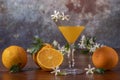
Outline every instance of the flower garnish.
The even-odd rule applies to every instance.
[[[95,69],[93,66],[92,68],[90,64],[88,64],[88,68],[85,68],[86,72],[86,74],[93,74]]]
[[[67,75],[67,73],[63,71],[61,72],[58,66],[52,69],[54,70],[51,72],[53,74],[54,73],[56,77],[57,75],[62,76]]]
[[[68,49],[64,46],[63,46],[59,48],[59,51],[63,53],[63,54],[70,53],[70,49]]]
[[[60,51],[63,55],[67,53],[70,53],[70,49],[68,45],[59,46],[61,45],[55,40],[54,40],[52,44],[53,44],[53,47]]]
[[[60,45],[55,39],[52,44],[54,48],[59,49],[60,47]]]
[[[104,45],[101,45],[97,43],[95,43],[93,47],[91,47],[89,52],[93,52],[98,48],[102,47]]]
[[[58,22],[58,20],[63,20],[61,21],[65,20],[69,20],[69,15],[65,15],[65,13],[63,12],[59,13],[61,12],[55,10],[53,15],[51,15],[51,19],[55,21],[56,22]]]
[[[87,37],[83,35],[81,39],[78,44],[79,48],[86,49],[90,51],[88,52],[93,52],[98,48],[102,47],[104,45],[99,44],[95,42],[96,40],[96,38],[94,37],[89,38],[91,37]]]
[[[60,71],[59,67],[57,65],[54,69],[53,67],[53,71],[50,73],[55,73],[55,76],[58,75],[58,74]]]
[[[60,16],[61,18],[61,20],[67,20],[68,22],[69,18],[69,15],[65,15],[63,11]]]
[[[60,15],[59,11],[57,11],[55,10],[53,15],[51,15],[51,17],[56,23],[60,17]]]
[[[83,35],[80,41],[79,40],[79,44],[78,44],[80,48],[85,48],[85,41],[86,39],[84,35]]]

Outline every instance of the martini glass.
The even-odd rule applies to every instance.
[[[69,64],[68,68],[61,70],[67,73],[68,74],[80,74],[84,72],[80,69],[76,68],[75,67],[75,63],[74,54],[74,50],[73,52],[74,48],[74,44],[75,42],[78,38],[82,32],[85,28],[84,26],[58,26],[58,27],[60,31],[63,35],[64,37],[67,41],[70,46],[70,53],[68,53],[68,66]]]

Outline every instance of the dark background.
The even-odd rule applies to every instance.
[[[73,12],[74,15],[79,15],[80,13],[79,8],[75,8],[73,7],[78,3],[79,5],[78,1],[84,1],[82,0],[0,0],[0,49],[3,49],[9,46],[10,45],[18,45],[23,47],[26,48],[30,47],[32,41],[34,36],[39,36],[44,42],[48,42],[52,43],[53,40],[57,40],[59,43],[64,44],[66,41],[58,30],[56,25],[55,24],[51,19],[50,16],[53,12],[54,10],[65,11],[69,13]],[[116,48],[120,48],[120,0],[108,0],[111,12],[107,15],[108,17],[107,18],[101,17],[100,18],[99,14],[93,18],[96,20],[91,21],[87,24],[84,26],[86,27],[82,35],[91,36],[96,36],[98,42],[102,44],[110,46]],[[91,0],[92,4],[96,0]],[[89,3],[90,0],[85,0]],[[94,5],[90,7],[96,8],[94,6]],[[78,18],[78,16],[75,16],[75,18]],[[74,4],[72,2],[70,1],[74,1]],[[80,37],[78,40],[79,41]]]

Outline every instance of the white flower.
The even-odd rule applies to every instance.
[[[58,44],[58,43],[55,39],[53,42],[53,46],[57,46]]]
[[[85,48],[85,47],[84,43],[78,44],[79,46],[79,48]]]
[[[93,66],[92,68],[90,64],[88,64],[88,68],[85,68],[86,72],[86,74],[93,74],[95,69]]]
[[[60,52],[64,52],[65,51],[65,47],[63,45],[62,47],[58,47],[58,48]]]
[[[96,47],[91,47],[89,51],[90,52],[94,52],[96,49]]]
[[[61,46],[63,47],[59,47],[59,51],[62,52],[66,51],[65,46]]]
[[[54,21],[55,20],[56,23],[60,17],[60,15],[59,11],[57,11],[55,10],[53,15],[51,15],[51,17]]]
[[[53,15],[51,15],[51,18],[56,22],[59,20],[69,20],[69,15],[65,15],[64,12],[59,13],[61,12],[55,10]]]
[[[29,53],[31,52],[31,49],[29,48],[25,51]]]
[[[81,39],[83,42],[86,38],[85,35],[83,35]]]
[[[94,41],[92,37],[89,41],[91,43],[89,44],[94,44]]]
[[[59,49],[60,48],[60,44],[55,40],[54,39],[53,43],[52,43],[54,48]]]
[[[79,44],[78,44],[80,48],[85,48],[85,43],[86,37],[83,35],[81,39]]]
[[[91,45],[90,52],[94,52],[97,48],[103,47],[101,46],[104,46],[97,43],[95,43],[92,47]]]
[[[70,49],[65,48],[65,46],[61,46],[63,47],[58,47],[58,49],[62,54],[63,52],[63,55],[70,52]]]
[[[83,35],[81,39],[78,44],[79,48],[88,49],[90,51],[88,52],[93,52],[98,48],[102,47],[104,45],[101,45],[97,43],[95,43],[94,38],[87,38],[87,37]]]
[[[58,66],[57,65],[54,69],[53,67],[53,71],[50,73],[55,73],[55,76],[58,75],[58,74],[60,71]]]
[[[65,53],[69,53],[70,51],[70,49],[69,49],[63,45],[64,46],[60,46],[60,45],[55,39],[52,44],[53,44],[54,48],[58,49],[59,52],[60,50],[61,54],[62,52],[64,56]]]
[[[95,43],[94,47],[97,48],[101,47],[100,46],[100,44],[96,43]]]
[[[65,15],[63,11],[60,16],[61,18],[61,20],[69,20],[69,15]]]

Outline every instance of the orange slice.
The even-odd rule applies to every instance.
[[[60,66],[62,64],[63,60],[63,54],[56,50],[52,48],[44,48],[38,52],[37,57],[37,61],[40,66],[43,70],[48,71],[53,70],[51,69],[57,66]]]
[[[39,66],[38,61],[37,63],[37,58],[36,58],[39,51],[44,48],[52,48],[52,45],[48,44],[49,43],[44,43],[42,48],[36,53],[33,53],[32,57],[37,66]]]

